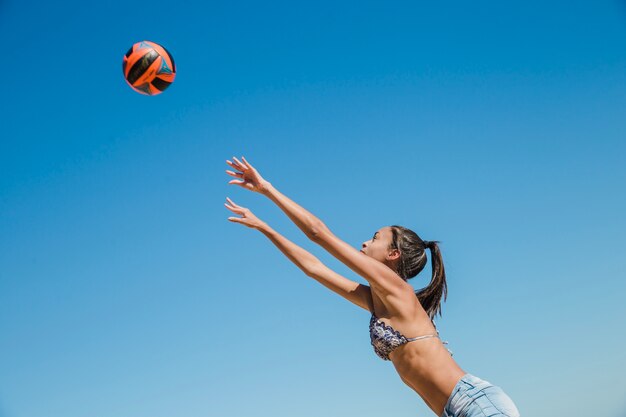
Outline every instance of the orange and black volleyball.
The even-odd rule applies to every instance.
[[[123,59],[123,72],[127,83],[136,91],[142,94],[149,95],[156,95],[161,93],[170,86],[174,80],[176,73],[176,68],[172,55],[162,46],[153,42],[147,41],[142,41],[134,44],[125,55]]]

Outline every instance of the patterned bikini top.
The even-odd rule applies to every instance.
[[[407,338],[391,326],[384,323],[373,314],[372,314],[369,327],[371,343],[374,348],[375,353],[384,360],[390,360],[389,354],[398,347],[409,342],[435,337],[439,337],[438,333],[425,335],[412,338]],[[447,342],[442,343],[447,344]]]

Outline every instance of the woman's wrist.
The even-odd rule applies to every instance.
[[[273,187],[271,183],[267,181],[265,181],[260,187],[260,193],[266,196],[270,196],[269,195],[273,189]]]
[[[265,234],[269,233],[273,230],[272,229],[267,223],[263,222],[261,222],[259,226],[256,227],[257,230]]]

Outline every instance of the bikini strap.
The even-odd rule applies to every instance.
[[[425,339],[427,338],[438,337],[440,336],[437,334],[428,334],[430,335],[425,335],[412,338],[406,338],[407,342],[408,342]]]

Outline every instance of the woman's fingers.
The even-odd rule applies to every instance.
[[[244,171],[244,167],[241,164],[233,162],[229,160],[226,160],[227,164],[228,164],[235,169],[239,170],[240,171]]]
[[[226,173],[232,176],[237,178],[241,178],[243,175],[243,173],[230,171],[231,170],[226,170]]]
[[[247,209],[239,206],[234,203],[231,199],[227,197],[227,199],[230,204],[224,203],[225,207],[230,210],[234,213],[239,215],[242,217],[233,217],[233,216],[226,218],[231,222],[239,223],[249,227],[251,227],[249,223],[250,219],[247,218],[246,213]]]
[[[237,214],[243,215],[243,213],[245,209],[241,207],[238,206],[231,201],[233,200],[228,199],[229,203],[224,203],[225,206],[230,210]]]
[[[254,169],[254,167],[248,162],[244,156],[242,156],[242,160],[246,165],[248,167],[251,169]]]
[[[244,163],[240,161],[235,157],[233,155],[233,160],[238,164],[244,168],[244,170],[246,170],[250,168]]]
[[[234,169],[242,172],[237,172],[230,170],[226,170],[226,173],[231,176],[239,180],[231,180],[228,184],[235,184],[252,191],[259,191],[260,189],[262,180],[254,168],[248,163],[244,156],[241,156],[245,163],[239,160],[235,157],[233,157],[234,162],[227,160],[225,161]]]
[[[228,203],[224,203],[225,207],[234,213],[242,217],[228,217],[229,221],[238,223],[242,224],[247,227],[254,228],[259,227],[259,221],[249,209],[238,205],[232,201],[229,197],[226,197]]]
[[[230,180],[228,184],[244,185],[247,181],[245,180],[243,176],[244,174],[242,173],[226,170],[226,173],[236,178],[238,178],[238,180]]]
[[[242,209],[244,208],[240,206],[235,203],[228,197],[226,197],[227,201],[231,204],[230,205],[238,209]]]
[[[227,183],[229,184],[233,184],[238,185],[249,190],[254,191],[254,185],[244,180],[232,180]]]
[[[243,180],[232,180],[227,183],[229,184],[234,184],[241,185],[245,183],[245,181]]]
[[[232,158],[234,162],[230,161],[231,160],[226,160],[227,163],[237,169],[244,172],[250,169],[254,169],[252,165],[248,162],[244,156],[241,157],[242,161],[238,160],[237,158],[233,156]]]
[[[245,171],[249,169],[247,165],[238,160],[237,158],[233,156],[233,159],[238,169],[245,172]]]
[[[250,210],[244,207],[240,206],[235,203],[228,197],[227,196],[227,200],[233,208],[236,213],[237,211],[237,213],[245,216],[246,213],[250,213]]]
[[[233,212],[237,214],[240,214],[240,212],[235,208],[225,203],[226,204],[224,204],[226,208]]]

